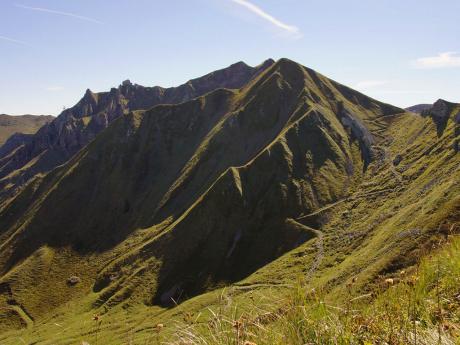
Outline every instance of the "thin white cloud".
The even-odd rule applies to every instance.
[[[445,68],[460,67],[460,54],[456,52],[444,52],[437,55],[438,56],[425,57],[419,58],[413,61],[413,67],[421,69],[432,69]]]
[[[390,82],[383,80],[364,80],[355,84],[354,87],[357,89],[365,90],[388,84]]]
[[[290,25],[283,22],[266,12],[261,8],[247,0],[229,0],[241,6],[268,22],[272,25],[278,29],[280,29],[284,32],[294,37],[299,38],[302,36],[300,29],[295,26]]]
[[[6,41],[9,42],[23,45],[30,46],[28,43],[23,41],[19,40],[4,36],[0,36],[0,40]]]
[[[79,15],[77,14],[66,12],[59,11],[45,8],[38,7],[34,7],[18,4],[15,5],[15,6],[23,9],[41,12],[49,13],[58,15],[65,16],[81,20],[99,24],[103,24],[102,22],[93,18]]]

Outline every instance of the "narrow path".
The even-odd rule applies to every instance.
[[[324,256],[324,242],[323,240],[324,234],[321,230],[314,229],[300,222],[297,221],[303,219],[307,216],[303,216],[294,220],[296,223],[303,227],[306,231],[311,232],[315,234],[317,240],[315,244],[317,248],[317,253],[310,268],[310,269],[307,274],[307,278],[311,278],[318,268]],[[334,206],[331,204],[329,208]]]
[[[393,188],[387,188],[379,190],[356,195],[353,195],[352,198],[354,200],[365,197],[375,195],[376,195],[385,193],[396,190]]]
[[[324,255],[323,232],[319,230],[310,227],[304,224],[297,221],[299,218],[297,219],[290,219],[293,221],[303,228],[304,228],[306,232],[310,232],[315,234],[317,240],[315,244],[317,248],[317,253],[307,274],[307,278],[310,279],[318,268],[323,259]],[[260,283],[246,284],[242,283],[233,285],[234,290],[251,290],[259,288],[274,287],[291,287],[291,284],[281,283],[271,282],[273,283]],[[333,207],[332,203],[329,207]]]
[[[311,279],[314,273],[315,273],[322,261],[324,256],[324,244],[323,237],[324,235],[322,231],[318,230],[316,230],[317,236],[317,240],[316,244],[317,250],[317,254],[314,259],[313,264],[310,268],[310,269],[308,273],[306,278]]]
[[[338,201],[335,202],[322,207],[306,215],[302,214],[295,218],[293,218],[297,221],[305,219],[311,217],[316,216],[323,212],[332,208],[346,201],[356,200],[357,199],[365,197],[379,194],[389,192],[395,190],[392,188],[387,188],[379,190],[375,190],[368,192],[360,194],[359,193],[361,192],[356,192],[356,193],[338,200]]]
[[[306,215],[301,215],[294,219],[297,221],[314,216],[315,216],[321,213],[322,212],[332,208],[338,205],[339,204],[344,202],[350,199],[350,197],[345,197],[333,203],[327,205],[318,209],[311,213]]]
[[[292,219],[308,231],[313,232],[316,236],[317,241],[316,241],[315,245],[317,249],[317,253],[307,274],[307,278],[311,279],[311,278],[319,267],[324,257],[324,233],[320,230],[311,228],[300,221],[307,219],[307,218],[316,216],[323,212],[333,208],[342,203],[347,201],[359,199],[364,197],[386,193],[394,190],[394,188],[385,188],[380,190],[375,190],[365,193],[359,194],[360,192],[354,194],[343,198],[335,202],[322,207],[306,215],[302,214],[297,217]],[[240,290],[248,290],[265,287],[281,287],[288,286],[287,284],[277,283],[257,283],[253,284],[235,284],[233,288]],[[398,180],[398,181],[402,182],[401,176],[394,169],[392,162],[390,162],[390,169]]]
[[[258,288],[273,287],[287,287],[291,286],[289,284],[281,283],[256,283],[252,284],[236,284],[232,286],[234,288],[238,290],[250,290]]]
[[[401,175],[396,169],[393,163],[393,158],[392,160],[391,154],[388,148],[386,147],[379,146],[375,145],[373,148],[379,150],[383,152],[384,159],[383,159],[385,163],[388,163],[390,171],[398,181],[398,182],[402,183],[403,179]]]
[[[397,180],[401,183],[403,182],[403,179],[401,175],[396,169],[394,163],[393,165],[393,160],[391,156],[391,154],[388,148],[384,147],[386,148],[382,148],[384,152],[385,158],[388,162],[390,169],[390,170]]]
[[[317,253],[312,265],[306,277],[310,279],[319,267],[324,256],[324,233],[320,230],[312,228],[300,222],[310,217],[316,216],[322,212],[326,211],[346,201],[353,200],[370,196],[389,192],[395,190],[392,188],[384,188],[386,189],[376,190],[370,192],[359,194],[357,193],[347,197],[341,199],[335,202],[318,209],[311,213],[306,215],[301,215],[293,220],[297,221],[296,222],[306,228],[307,230],[316,234],[317,240],[316,245],[317,249]]]

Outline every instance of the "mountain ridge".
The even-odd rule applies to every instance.
[[[217,90],[199,98],[177,105],[159,105],[146,112],[129,113],[118,119],[112,126],[68,163],[70,171],[58,179],[59,186],[52,186],[53,192],[42,201],[39,211],[32,208],[35,221],[29,220],[20,233],[28,233],[26,242],[17,234],[13,237],[20,241],[14,245],[22,256],[3,258],[4,267],[11,267],[35,250],[31,247],[40,232],[41,241],[46,241],[47,232],[53,247],[73,243],[74,250],[85,252],[97,243],[104,247],[89,250],[104,251],[130,235],[127,229],[144,228],[166,221],[171,214],[175,219],[192,206],[221,175],[232,187],[233,175],[226,177],[229,172],[236,172],[247,168],[235,168],[267,161],[262,164],[276,164],[267,148],[273,144],[280,159],[293,150],[291,140],[302,148],[296,156],[307,150],[319,150],[307,164],[325,168],[323,174],[335,172],[335,177],[319,174],[315,185],[296,193],[310,193],[311,197],[302,202],[312,205],[307,208],[291,205],[289,214],[305,212],[338,199],[341,195],[339,179],[357,172],[351,161],[369,160],[370,143],[361,130],[363,121],[376,119],[374,113],[364,109],[360,103],[352,103],[335,88],[337,84],[316,73],[286,59],[282,59],[268,69],[239,93],[223,90]],[[391,111],[405,113],[401,110],[369,99],[365,103],[381,111],[381,117]],[[275,247],[252,259],[258,267],[274,254]],[[301,130],[316,138],[301,144],[300,137],[296,133]],[[79,200],[90,200],[91,208],[71,206]],[[96,185],[97,195],[90,190],[76,189],[72,186],[91,185]],[[244,175],[239,172],[242,190],[260,189],[255,185],[246,189]],[[363,158],[354,157],[348,146],[350,140]],[[222,218],[215,217],[216,227],[231,234],[220,222]],[[12,212],[14,204],[2,211],[2,219],[8,219],[4,215]],[[145,163],[155,162],[155,170],[164,172],[159,176]],[[340,102],[330,103],[326,95],[334,94]],[[186,235],[176,235],[174,241],[186,242]],[[192,126],[202,126],[201,139],[197,139],[198,129]],[[298,241],[299,232],[284,251]],[[62,175],[58,170],[45,179]],[[116,219],[111,216],[115,210],[121,214]],[[139,150],[143,153],[137,158],[132,153]],[[125,185],[117,185],[121,181],[133,181]],[[209,120],[203,122],[197,119],[208,116]],[[301,170],[303,174],[316,174],[313,170],[309,172]],[[96,170],[92,168],[96,162],[101,167]],[[73,192],[58,196],[59,191]],[[337,163],[329,164],[326,156]],[[275,200],[280,191],[274,189]],[[184,157],[184,148],[191,149]],[[370,162],[363,162],[360,171]],[[252,196],[250,204],[258,203]],[[316,147],[315,140],[324,142]],[[361,100],[358,94],[351,100]],[[242,215],[248,212],[240,206]],[[171,259],[164,263],[169,265],[175,260]],[[289,172],[289,164],[282,167]],[[162,246],[155,244],[155,252]],[[325,189],[319,193],[319,184]],[[177,248],[178,244],[164,248]],[[60,209],[53,209],[56,204],[60,205]],[[223,162],[217,157],[227,157]],[[174,273],[178,266],[170,268]],[[72,181],[72,176],[79,179],[85,179]],[[114,199],[107,194],[119,196]],[[311,204],[312,200],[316,200],[317,205]],[[98,229],[93,235],[91,229]],[[202,288],[192,287],[191,291]],[[183,231],[175,229],[174,233]]]
[[[458,223],[458,152],[459,126],[456,115],[460,105],[439,103],[431,112],[421,116],[370,98],[288,59],[280,59],[238,89],[218,89],[179,104],[159,104],[149,109],[125,112],[66,162],[46,174],[37,176],[9,202],[0,208],[0,307],[13,309],[10,322],[33,341],[72,341],[82,334],[91,337],[90,327],[84,321],[97,312],[110,321],[102,326],[105,343],[121,344],[122,321],[129,320],[137,324],[136,336],[148,338],[153,322],[172,323],[190,313],[206,325],[206,315],[221,307],[224,298],[241,301],[254,310],[254,296],[285,293],[300,276],[305,286],[340,296],[350,296],[349,281],[354,281],[354,293],[364,294],[381,279],[415,263],[421,249],[439,241],[446,226]],[[64,336],[50,334],[46,327],[53,322],[66,325],[69,333]],[[25,314],[37,325],[24,332]],[[438,116],[444,121],[442,132],[438,128]],[[79,279],[75,285],[67,283],[74,275]],[[0,337],[11,344],[13,337]],[[96,98],[89,90],[87,97]]]
[[[106,128],[111,122],[122,114],[132,110],[147,109],[157,104],[170,104],[179,103],[188,100],[217,88],[238,88],[275,62],[269,59],[257,67],[251,67],[241,62],[192,80],[178,87],[167,88],[155,87],[145,87],[125,81],[117,88],[113,88],[108,92],[94,93],[88,88],[82,99],[73,107],[65,110],[49,124],[43,127],[22,146],[22,142],[15,142],[0,150],[0,186],[3,190],[0,197],[7,198],[14,194],[20,187],[38,173],[45,173],[66,161],[95,137],[101,131]],[[15,171],[20,171],[20,174],[11,174]]]

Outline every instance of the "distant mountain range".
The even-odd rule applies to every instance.
[[[168,342],[176,323],[211,325],[218,310],[223,310],[233,301],[242,301],[247,309],[258,310],[255,300],[261,295],[270,308],[278,299],[291,293],[294,284],[350,300],[350,295],[369,296],[380,289],[382,277],[402,277],[401,271],[416,264],[421,255],[446,238],[446,228],[455,233],[460,217],[459,169],[460,105],[441,100],[417,114],[376,100],[290,60],[282,59],[251,67],[241,62],[191,81],[177,88],[145,87],[127,82],[105,93],[87,91],[82,99],[24,142],[0,148],[0,308],[9,311],[0,321],[0,344],[13,344],[19,335],[31,343],[72,343],[80,339],[107,344],[122,344],[123,331],[150,339],[155,324],[167,324]],[[262,313],[265,328],[274,322],[267,311]],[[229,322],[230,333],[239,326]]]
[[[412,112],[421,114],[424,110],[427,110],[433,106],[433,104],[419,104],[406,108],[406,110]]]
[[[3,114],[0,114],[0,146],[4,144],[9,137],[15,133],[28,134],[33,134],[44,125],[49,122],[51,122],[54,118],[53,116],[41,115],[25,115],[15,116]]]

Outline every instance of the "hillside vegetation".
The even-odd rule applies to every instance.
[[[84,341],[94,344],[158,343],[197,344],[244,344],[245,340],[256,344],[353,343],[412,343],[418,333],[417,343],[454,342],[458,325],[455,281],[458,277],[458,258],[452,256],[459,243],[451,238],[460,230],[459,155],[460,105],[440,100],[420,116],[370,98],[289,60],[282,58],[239,88],[214,90],[180,104],[161,104],[149,109],[123,113],[66,163],[48,173],[34,175],[17,195],[2,202],[0,212],[0,307],[7,312],[0,320],[0,343],[73,344]],[[449,242],[453,249],[437,249]],[[436,262],[426,256],[436,253]]]
[[[240,310],[240,306],[234,302],[222,301],[221,308],[214,311],[207,322],[201,322],[192,314],[174,327],[174,333],[165,337],[175,339],[165,342],[171,344],[336,344],[454,344],[460,337],[460,307],[458,283],[460,274],[460,238],[452,237],[446,242],[441,243],[447,247],[441,250],[434,250],[434,255],[424,258],[410,269],[394,272],[395,277],[382,280],[379,286],[371,292],[359,294],[355,291],[355,277],[346,285],[347,291],[342,301],[324,291],[313,288],[303,279],[292,286],[291,294],[274,301],[267,300],[262,303],[254,305],[253,309]],[[158,327],[157,333],[165,333],[163,327]],[[273,303],[277,304],[279,309],[273,309]]]

